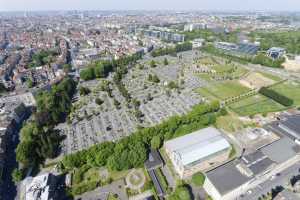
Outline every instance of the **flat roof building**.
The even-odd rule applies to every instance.
[[[239,197],[244,195],[246,192],[255,188],[260,184],[271,179],[271,177],[294,164],[300,160],[299,154],[300,150],[298,145],[288,137],[284,137],[256,151],[229,162],[206,173],[206,178],[203,186],[207,193],[215,200],[225,200],[240,199]],[[253,193],[251,197],[246,197],[249,199],[256,199],[263,194]]]
[[[278,127],[279,128],[278,131],[284,132],[286,135],[295,140],[296,140],[300,141],[300,115],[292,115],[290,116],[286,116],[283,120],[279,122]]]
[[[190,176],[199,171],[205,171],[211,169],[211,168],[224,162],[228,159],[231,147],[229,143],[222,135],[220,131],[212,127],[202,129],[187,135],[167,141],[164,146],[167,154],[171,160],[177,173],[178,173],[181,178],[185,178]]]
[[[270,48],[267,52],[267,55],[272,58],[275,59],[277,59],[281,57],[285,54],[285,49],[278,47],[274,47]]]

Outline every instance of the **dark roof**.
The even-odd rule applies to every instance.
[[[265,155],[264,155],[262,151],[258,150],[253,153],[247,155],[242,158],[243,163],[251,170],[254,175],[258,174],[264,171],[271,166],[271,165],[275,163]]]
[[[158,151],[153,149],[152,148],[149,154],[148,160],[145,162],[145,166],[147,170],[149,170],[157,168],[162,166],[163,164],[163,163],[162,159]]]
[[[234,161],[229,162],[217,168],[206,173],[206,176],[219,192],[221,195],[225,194],[242,185],[251,179],[251,177],[248,177],[240,173],[236,166],[239,162],[238,160],[234,160]]]
[[[281,163],[284,162],[293,157],[297,154],[297,150],[296,146],[297,146],[294,141],[287,137],[284,137],[279,140],[269,145],[262,148],[261,151],[266,155],[272,160],[277,163]]]
[[[291,116],[287,116],[286,120],[285,120],[282,122],[280,122],[281,124],[282,125],[293,131],[300,137],[300,115],[293,115]]]

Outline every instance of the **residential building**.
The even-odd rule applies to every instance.
[[[171,160],[177,173],[178,173],[181,178],[186,178],[190,176],[199,171],[205,171],[210,169],[225,162],[228,158],[230,153],[231,147],[229,143],[222,135],[220,131],[212,127],[207,127],[209,128],[202,129],[187,135],[177,138],[165,142],[164,147],[168,156]]]

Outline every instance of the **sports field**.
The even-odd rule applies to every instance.
[[[274,86],[271,88],[273,89],[277,92],[293,100],[294,100],[294,104],[295,106],[299,106],[300,104],[300,83],[298,82],[292,82],[288,81]]]
[[[235,103],[229,105],[230,110],[231,109],[238,114],[242,116],[255,115],[255,114],[273,112],[274,112],[286,109],[285,108],[284,106],[262,95],[258,94],[241,100]]]
[[[196,91],[200,93],[200,95],[204,96],[209,99],[214,100],[218,99],[220,100],[225,99],[231,97],[237,96],[246,92],[250,90],[249,89],[240,84],[238,81],[226,81],[222,82],[214,83],[206,87],[200,88]]]

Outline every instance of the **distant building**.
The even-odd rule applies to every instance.
[[[281,57],[285,54],[285,49],[278,47],[274,47],[270,48],[267,52],[267,56],[268,56],[274,59],[277,59]]]
[[[177,173],[178,173],[181,178],[185,178],[190,176],[199,171],[205,171],[212,168],[214,166],[221,164],[227,160],[230,152],[231,146],[228,142],[217,129],[210,127],[208,128],[202,129],[190,134],[177,138],[167,141],[164,146],[167,154],[171,160]]]
[[[259,49],[259,45],[255,43],[239,43],[239,44],[224,42],[216,42],[215,44],[215,48],[219,49],[228,53],[243,55],[255,55]]]
[[[143,31],[144,35],[151,37],[160,38],[158,39],[164,40],[170,42],[184,42],[185,38],[183,34],[174,33],[169,31],[152,30],[145,30]]]
[[[204,39],[198,38],[199,39],[194,39],[192,42],[192,47],[194,48],[198,48],[202,47],[205,41]]]
[[[278,125],[276,127],[272,126],[277,129],[277,131],[282,133],[286,135],[295,141],[300,144],[300,115],[296,115],[287,116],[279,121]]]
[[[187,31],[191,32],[195,30],[206,29],[207,27],[207,25],[202,23],[193,23],[191,24],[186,24],[184,27],[184,31]]]

